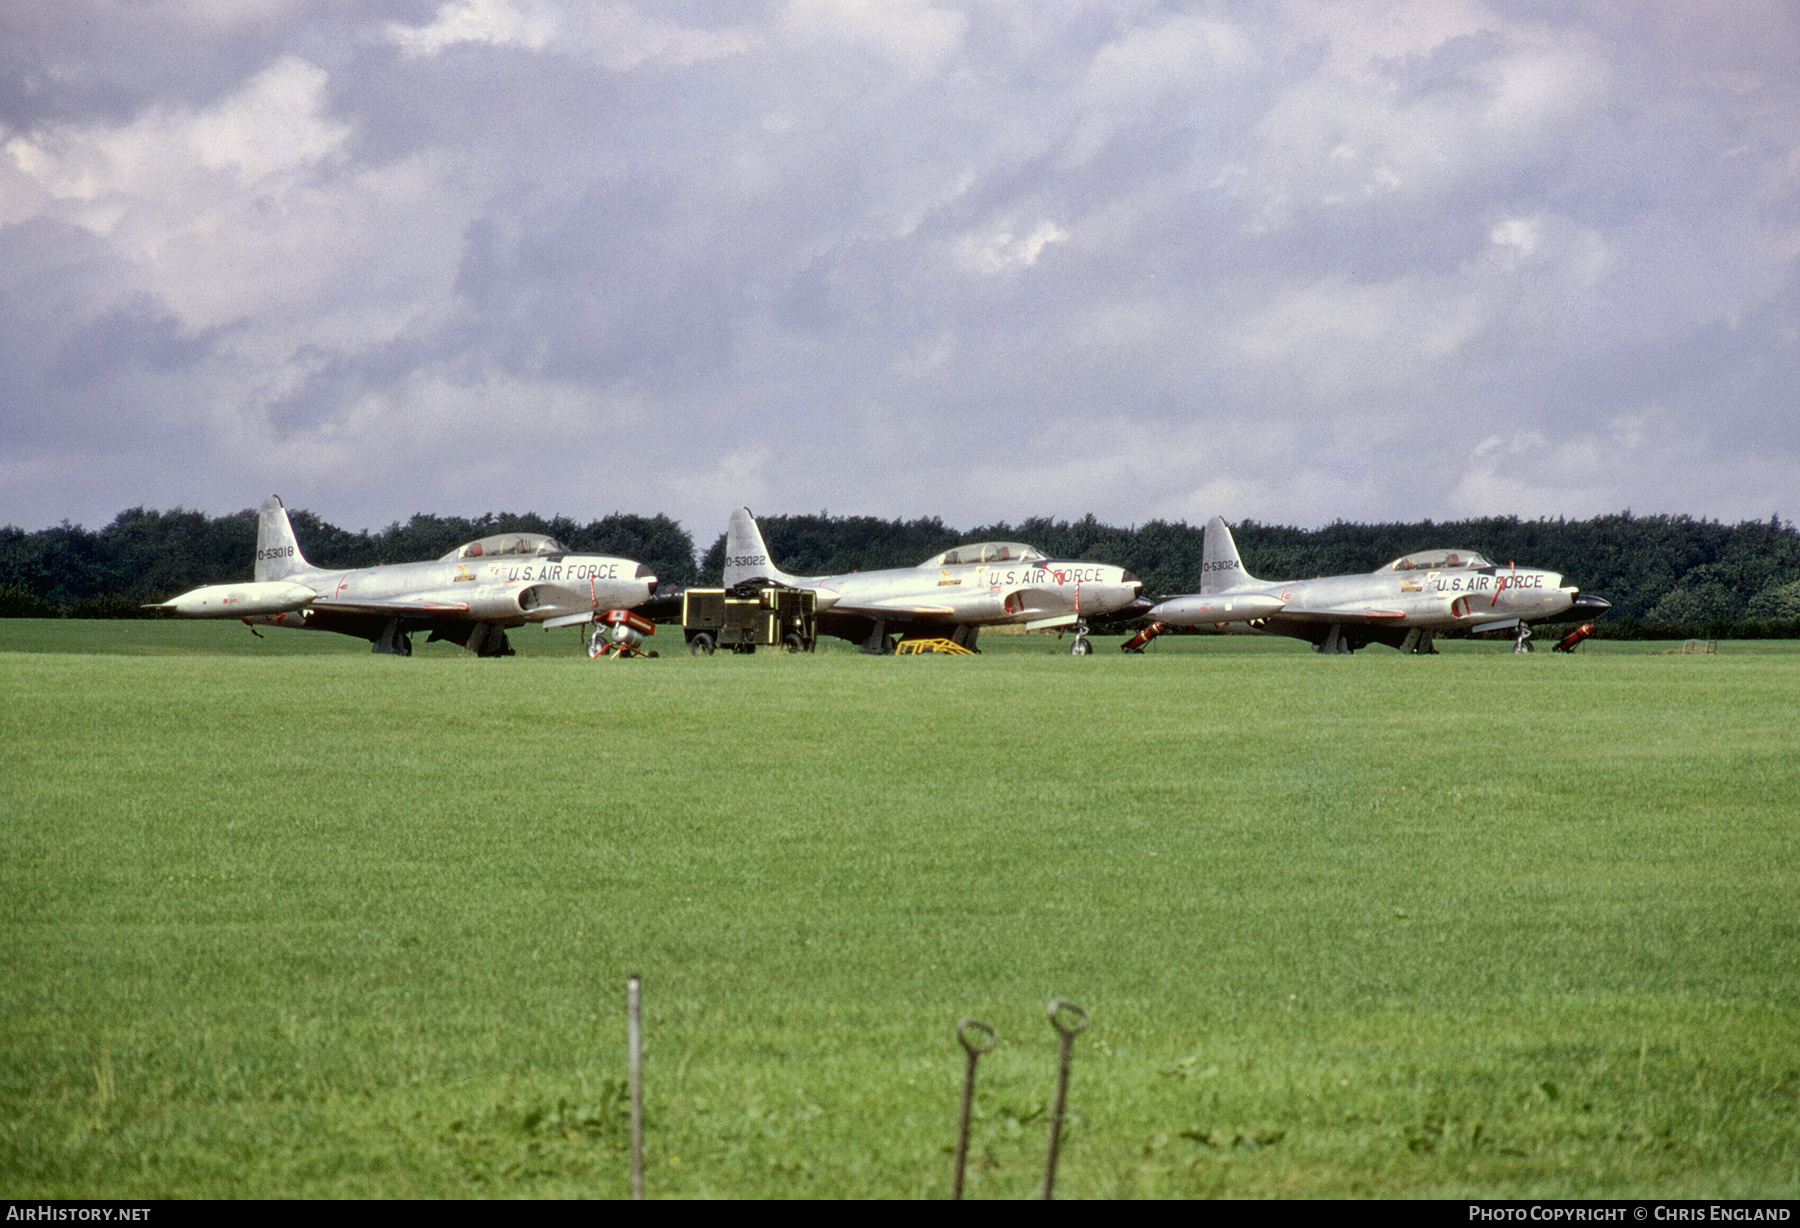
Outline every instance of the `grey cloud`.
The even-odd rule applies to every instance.
[[[987,521],[1049,515],[1392,519],[1488,512],[1783,514],[1800,460],[1789,402],[1800,326],[1793,149],[1800,145],[1800,56],[1780,7],[1737,6],[1701,30],[1675,5],[1641,10],[1518,3],[1404,11],[1438,26],[1359,22],[1356,6],[706,4],[574,8],[535,0],[459,0],[486,33],[457,42],[439,4],[270,4],[266,21],[211,31],[143,19],[84,38],[74,22],[8,26],[0,52],[25,67],[0,109],[13,152],[0,203],[0,311],[24,332],[0,341],[32,450],[7,431],[0,522],[92,521],[174,489],[188,505],[234,511],[248,475],[349,524],[510,504],[527,479],[549,512],[670,511],[704,537],[736,502]],[[184,438],[184,485],[102,466],[86,488],[67,480],[93,445],[76,401],[101,395],[146,438],[168,423]],[[457,464],[487,424],[532,417],[592,465]],[[251,175],[220,159],[233,126],[288,106],[310,146]],[[168,172],[149,175],[131,144],[155,140]],[[1726,490],[1694,481],[1736,465],[1747,476]],[[182,56],[127,56],[131,38]],[[232,101],[261,79],[255,108]]]

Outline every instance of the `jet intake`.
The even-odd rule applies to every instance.
[[[468,605],[468,617],[478,620],[522,618],[532,611],[547,605],[555,605],[556,590],[544,585],[531,585],[523,588],[483,587],[474,592],[453,594]]]

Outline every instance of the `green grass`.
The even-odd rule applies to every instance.
[[[0,834],[0,1178],[9,1197],[624,1195],[623,981],[644,976],[652,1195],[942,1197],[948,1190],[964,1015],[994,1024],[1001,1041],[982,1064],[970,1196],[1027,1196],[1040,1176],[1056,1049],[1042,1004],[1057,995],[1084,1005],[1058,1190],[1063,1196],[1796,1196],[1800,1190],[1800,886],[1794,816],[1800,802],[1800,657],[1789,644],[1727,644],[1719,657],[1654,656],[1637,643],[1526,657],[1466,641],[1429,660],[1380,650],[1327,659],[1285,641],[1166,637],[1145,657],[1066,658],[1052,639],[984,637],[982,658],[690,657],[589,663],[571,633],[516,632],[520,658],[481,662],[441,645],[397,661],[344,638],[202,623],[0,623],[6,816]]]

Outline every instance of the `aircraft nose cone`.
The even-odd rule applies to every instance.
[[[1138,577],[1130,571],[1126,570],[1121,572],[1121,583],[1129,586],[1133,589],[1134,594],[1141,591],[1142,585]]]
[[[1569,613],[1584,618],[1596,617],[1611,609],[1610,602],[1598,596],[1584,593],[1577,593],[1570,607]]]

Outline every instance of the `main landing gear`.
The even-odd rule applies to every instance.
[[[877,618],[873,620],[870,633],[861,644],[859,651],[867,655],[894,655],[896,650],[894,638],[886,632],[887,619]]]
[[[410,635],[401,629],[400,619],[389,619],[381,633],[372,643],[372,653],[379,654],[409,656],[413,653]]]
[[[1342,624],[1334,623],[1330,625],[1325,638],[1314,644],[1315,651],[1327,655],[1347,655],[1353,653],[1357,647],[1361,646],[1344,633]]]
[[[1406,654],[1437,655],[1438,651],[1434,646],[1435,631],[1426,628],[1414,627],[1408,631],[1402,643],[1399,647],[1399,651]]]

